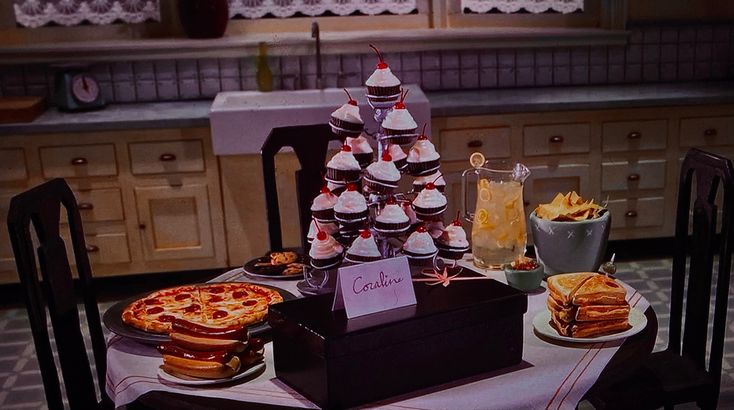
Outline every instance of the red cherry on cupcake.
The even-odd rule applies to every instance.
[[[423,225],[421,225],[415,230],[418,232],[423,233],[427,232],[427,228]]]
[[[425,189],[427,189],[431,190],[436,189],[436,187],[434,183],[432,182],[430,182],[425,185]]]
[[[343,89],[347,95],[348,97],[348,104],[355,106],[357,106],[358,105],[357,101],[353,99],[347,90],[348,89]]]
[[[377,65],[378,70],[379,69],[384,69],[388,68],[388,64],[384,62],[384,59],[381,53],[374,45],[370,44],[369,46],[374,50],[378,57],[379,61]]]
[[[360,236],[365,239],[366,239],[372,236],[369,230],[365,229],[361,230],[360,231]]]
[[[347,186],[347,191],[357,191],[357,185],[353,183],[349,183]]]
[[[386,200],[386,204],[389,205],[394,205],[398,203],[394,197],[390,197]]]
[[[346,152],[351,152],[352,150],[351,146],[344,144],[341,149],[341,151]]]
[[[385,151],[382,155],[382,160],[386,162],[391,162],[392,160],[392,158],[388,151]]]
[[[323,231],[319,231],[317,234],[317,239],[322,241],[327,239],[327,233]]]
[[[428,137],[425,133],[426,125],[428,124],[424,124],[423,128],[421,133],[417,139],[420,140],[427,140],[428,138]]]
[[[407,95],[409,91],[410,90],[406,90],[402,91],[401,89],[401,96],[399,101],[395,103],[394,107],[392,108],[397,109],[406,109],[406,107],[404,103],[405,98]]]
[[[320,193],[323,194],[327,194],[331,193],[331,190],[327,187],[329,186],[325,185],[320,189]]]
[[[457,215],[456,218],[452,221],[452,225],[461,227],[462,225],[460,218],[460,211],[457,211]]]

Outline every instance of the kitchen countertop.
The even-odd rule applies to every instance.
[[[559,87],[425,92],[431,104],[431,113],[433,117],[525,112],[645,107],[654,106],[687,105],[734,103],[734,82],[708,82],[704,83],[681,83]],[[63,113],[51,108],[31,123],[0,124],[0,135],[118,130],[131,129],[205,127],[209,125],[209,112],[212,100],[197,101],[114,104],[102,110],[83,113]]]

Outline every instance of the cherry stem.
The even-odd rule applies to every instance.
[[[374,45],[370,44],[369,43],[369,47],[372,48],[377,55],[379,59],[380,62],[384,62],[383,56],[382,55],[380,51]]]
[[[409,91],[409,89],[405,89],[407,90],[401,90],[401,95],[400,102],[403,103],[405,98],[407,95]]]
[[[456,216],[456,220],[461,220],[459,219],[460,217],[460,212],[462,211],[458,210],[457,211]]]
[[[350,101],[353,100],[350,94],[345,87],[344,89],[343,89],[346,94],[347,94],[348,98]]]
[[[318,221],[314,218],[312,216],[312,219],[317,229],[318,233],[321,233],[322,232],[319,225]]]
[[[422,130],[421,135],[425,135],[425,131],[426,129],[427,123],[424,123]]]

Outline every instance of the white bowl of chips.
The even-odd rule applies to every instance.
[[[606,249],[611,223],[611,215],[607,209],[591,201],[585,201],[574,192],[564,195],[560,194],[549,204],[542,204],[530,214],[530,224],[536,255],[539,262],[544,265],[545,273],[549,275],[572,272],[597,271],[602,262]]]

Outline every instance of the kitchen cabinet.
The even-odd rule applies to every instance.
[[[188,128],[57,134],[4,136],[0,141],[0,167],[7,168],[0,178],[0,216],[4,220],[0,232],[0,284],[18,281],[5,221],[10,198],[17,193],[55,177],[65,177],[74,192],[84,226],[87,251],[95,276],[219,268],[227,266],[227,251],[225,239],[218,161],[212,152],[208,128]],[[69,250],[67,217],[61,209],[61,232]]]

